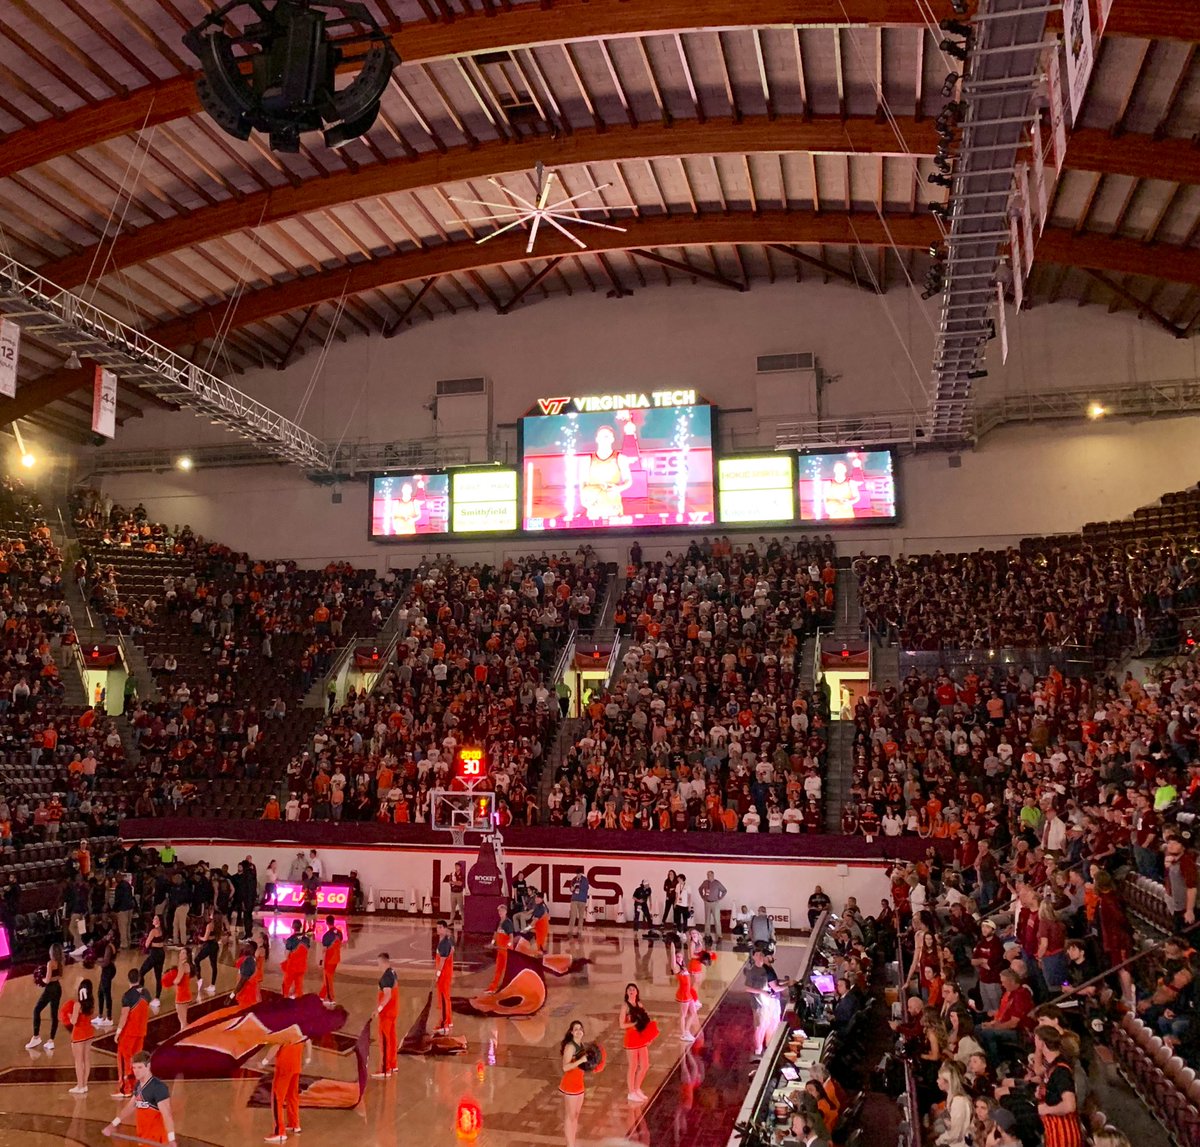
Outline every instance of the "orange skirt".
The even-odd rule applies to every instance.
[[[559,1091],[566,1095],[581,1095],[585,1094],[584,1073],[581,1068],[576,1067],[564,1073],[560,1082]]]

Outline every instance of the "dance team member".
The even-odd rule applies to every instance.
[[[378,957],[381,974],[378,982],[377,1013],[379,1020],[381,1051],[381,1065],[379,1073],[374,1073],[373,1078],[389,1078],[397,1069],[398,1040],[397,1035],[398,1003],[398,987],[396,974],[390,963],[389,953],[383,953]]]
[[[93,1022],[95,1027],[105,1029],[113,1026],[113,1002],[112,987],[117,971],[116,963],[117,953],[117,930],[113,926],[107,932],[100,944],[97,965],[100,970],[97,1009],[97,1017]]]
[[[491,983],[487,989],[488,992],[495,992],[500,988],[507,965],[508,953],[513,943],[515,931],[513,923],[509,916],[508,906],[502,902],[498,907],[498,924],[493,936],[493,946],[496,951],[495,972]]]
[[[434,1035],[448,1035],[452,1029],[451,990],[453,966],[454,943],[449,922],[445,920],[439,920],[437,924],[437,942],[435,952],[435,988],[439,1018],[439,1025],[435,1030]]]
[[[550,914],[545,902],[545,894],[540,890],[535,892],[535,904],[531,915],[533,924],[535,942],[540,954],[548,952],[550,932]]]
[[[271,947],[271,940],[269,935],[265,930],[260,933],[256,955],[258,967],[255,976],[255,983],[259,1000],[263,999],[263,984]]]
[[[141,980],[145,985],[147,972],[153,971],[155,976],[155,994],[150,1004],[152,1010],[157,1011],[161,1003],[162,980],[165,962],[166,935],[162,917],[156,913],[152,919],[151,928],[143,942],[143,949],[146,955],[140,969]]]
[[[629,983],[626,987],[623,1001],[619,1015],[619,1024],[624,1034],[624,1046],[627,1052],[628,1064],[627,1079],[629,1100],[633,1102],[645,1102],[647,1098],[641,1087],[649,1068],[649,1046],[659,1035],[658,1026],[642,1006],[639,989],[637,983]]]
[[[133,1071],[136,1082],[133,1095],[110,1124],[103,1129],[102,1134],[111,1137],[122,1122],[131,1112],[135,1113],[136,1136],[138,1140],[153,1144],[176,1143],[175,1125],[170,1103],[170,1095],[167,1086],[150,1072],[150,1054],[143,1051],[134,1056]]]
[[[335,918],[330,914],[325,921],[327,929],[322,939],[323,956],[320,963],[322,970],[322,985],[318,996],[331,1008],[335,1003],[334,980],[337,968],[340,963],[343,938],[340,930],[335,927]]]
[[[143,1049],[150,1011],[150,998],[142,983],[141,972],[137,969],[130,969],[128,973],[129,988],[122,997],[120,1013],[115,1034],[118,1065],[118,1090],[113,1093],[113,1098],[128,1098],[133,1094],[135,1081],[134,1060]]]
[[[281,966],[283,977],[282,994],[285,998],[294,999],[304,994],[304,982],[312,940],[311,936],[304,931],[304,923],[298,920],[293,923],[293,933],[286,939],[285,948],[287,953]]]
[[[289,1132],[299,1134],[302,1130],[300,1123],[300,1086],[302,1067],[311,1062],[311,1043],[306,1039],[283,1045],[279,1045],[273,1049],[274,1071],[272,1082],[272,1110],[274,1121],[273,1135],[264,1138],[267,1143],[285,1143]],[[271,1061],[269,1056],[264,1062],[264,1066]]]
[[[78,985],[76,999],[65,1006],[63,1018],[72,1035],[72,1052],[76,1077],[76,1086],[68,1093],[79,1096],[87,1095],[91,1061],[91,1048],[94,1035],[92,1016],[96,1006],[92,980],[86,977]]]
[[[224,919],[212,906],[201,929],[200,944],[194,959],[194,968],[198,978],[197,994],[215,994],[218,975],[217,963]],[[210,975],[207,986],[204,981],[202,966],[206,958],[210,965]]]
[[[40,1036],[41,1014],[46,1007],[50,1007],[50,1036],[45,1045],[46,1050],[52,1052],[55,1046],[54,1039],[57,1033],[59,1022],[59,1008],[62,997],[62,979],[65,967],[65,962],[62,946],[54,943],[48,950],[48,959],[42,970],[42,990],[34,1007],[32,1037],[25,1046],[31,1050],[42,1044]]]

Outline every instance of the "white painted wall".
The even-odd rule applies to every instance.
[[[804,921],[808,897],[818,884],[832,898],[835,911],[841,911],[848,897],[855,896],[863,912],[870,915],[890,893],[887,862],[814,860],[680,856],[666,851],[634,857],[558,850],[523,851],[506,849],[505,861],[514,873],[522,870],[530,884],[548,891],[547,902],[555,919],[567,918],[570,880],[576,871],[586,872],[593,887],[593,903],[607,906],[613,920],[618,901],[632,920],[632,893],[642,879],[649,880],[661,912],[661,887],[669,869],[684,873],[694,892],[710,868],[730,892],[722,907],[735,909],[744,904],[789,910],[795,927]],[[440,892],[440,909],[446,911],[449,895],[440,882],[461,859],[471,867],[479,850],[476,844],[458,850],[400,846],[317,849],[326,875],[357,871],[365,892],[415,893],[418,904],[432,894],[436,879]],[[285,875],[299,846],[290,843],[268,846],[176,841],[178,856],[187,864],[203,860],[212,865],[228,864],[231,870],[248,855],[253,858],[261,882],[268,863],[274,858]]]
[[[491,378],[500,439],[513,449],[512,423],[541,395],[689,386],[728,410],[752,403],[756,355],[812,350],[833,382],[826,394],[827,415],[924,408],[934,312],[899,289],[880,299],[841,285],[779,284],[740,294],[708,286],[649,289],[621,301],[598,296],[559,298],[520,308],[509,316],[475,312],[416,326],[392,340],[356,337],[335,345],[315,382],[316,348],[283,373],[259,369],[234,382],[291,417],[305,404],[304,425],[324,438],[380,442],[432,436],[434,427],[426,405],[437,379],[481,375]],[[857,531],[844,548],[896,552],[938,546],[999,544],[1032,533],[1069,531],[1090,520],[1118,517],[1200,478],[1195,418],[1142,423],[1089,424],[1007,429],[991,436],[954,471],[942,455],[923,455],[901,461],[903,521],[894,529]],[[360,483],[345,486],[341,506],[331,505],[329,489],[311,485],[290,467],[271,468],[112,477],[104,486],[120,502],[144,501],[155,517],[182,524],[256,554],[320,561],[343,556],[364,565],[407,564],[417,551],[366,542],[366,490]],[[1062,303],[1011,317],[1009,366],[998,365],[998,342],[989,343],[991,377],[977,382],[980,400],[1042,388],[1072,388],[1198,377],[1200,342],[1178,340],[1127,314]],[[225,433],[190,415],[153,412],[122,427],[114,448],[193,446],[225,440]],[[754,413],[726,415],[720,429],[724,448],[754,446]],[[463,547],[467,558],[542,549],[540,544]],[[647,551],[679,546],[676,536]],[[604,547],[615,556],[624,543]]]

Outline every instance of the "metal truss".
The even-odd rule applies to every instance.
[[[1086,420],[1093,406],[1103,407],[1103,418],[1140,417],[1166,417],[1200,413],[1200,377],[1084,389],[1059,390],[1011,395],[973,407],[967,428],[958,438],[936,438],[929,433],[924,418],[914,411],[873,414],[855,418],[827,419],[810,423],[780,423],[776,429],[776,450],[840,450],[876,446],[898,446],[920,451],[968,448],[1003,426],[1018,423]]]
[[[188,407],[256,444],[257,451],[312,469],[328,470],[329,454],[326,444],[303,428],[75,294],[60,287],[15,260],[0,254],[0,309],[18,320],[22,327],[65,352],[93,359],[119,376],[162,398]]]
[[[1027,125],[1031,122],[1033,98],[1041,78],[1047,10],[1044,0],[981,0],[972,24],[973,41],[960,97],[967,105],[950,191],[950,224],[944,240],[946,259],[928,419],[929,438],[940,443],[953,443],[972,436],[972,377],[982,366],[996,301],[995,291],[979,291],[982,282],[994,286],[1001,273],[1002,257],[1009,230],[1010,198],[1019,149],[1028,142]],[[1020,274],[1020,252],[1013,252],[1013,274]]]
[[[365,479],[373,471],[413,469],[425,470],[470,464],[471,460],[469,447],[447,445],[435,438],[407,442],[334,444],[319,443],[329,463],[309,470],[309,477],[318,481]],[[187,455],[193,469],[206,469],[278,464],[283,460],[266,453],[257,445],[233,443],[184,449],[100,450],[90,460],[90,473],[97,476],[126,473],[163,472],[176,467],[181,456]]]

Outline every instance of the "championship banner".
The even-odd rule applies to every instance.
[[[1094,64],[1094,49],[1089,0],[1065,0],[1063,11],[1063,22],[1065,34],[1066,66],[1069,99],[1072,115],[1072,123],[1078,126],[1079,117]]]
[[[1028,276],[1032,270],[1034,259],[1035,239],[1033,227],[1028,165],[1022,164],[1017,168],[1018,191],[1020,203],[1024,261],[1024,275]]]
[[[1010,257],[1015,307],[1019,315],[1023,302],[1024,275],[1022,271],[1019,234],[1016,211],[1014,209],[1009,219],[1010,229]]]
[[[997,311],[998,333],[1001,347],[1002,365],[1007,362],[1009,350],[1005,304],[1005,288],[1003,282],[997,282],[997,289],[998,298]]]
[[[1040,114],[1034,118],[1031,128],[1031,135],[1033,159],[1033,177],[1034,193],[1036,197],[1038,229],[1039,235],[1043,232],[1047,221],[1049,202],[1044,157]]]
[[[1067,136],[1061,85],[1061,68],[1058,50],[1053,50],[1050,56],[1047,75],[1048,85],[1051,144],[1056,176],[1060,176],[1065,159],[1067,144]]]
[[[93,404],[92,431],[107,438],[115,438],[116,420],[116,409],[117,377],[115,373],[97,365],[95,372]]]
[[[11,398],[15,396],[20,339],[20,328],[15,321],[6,318],[0,320],[0,395]]]

